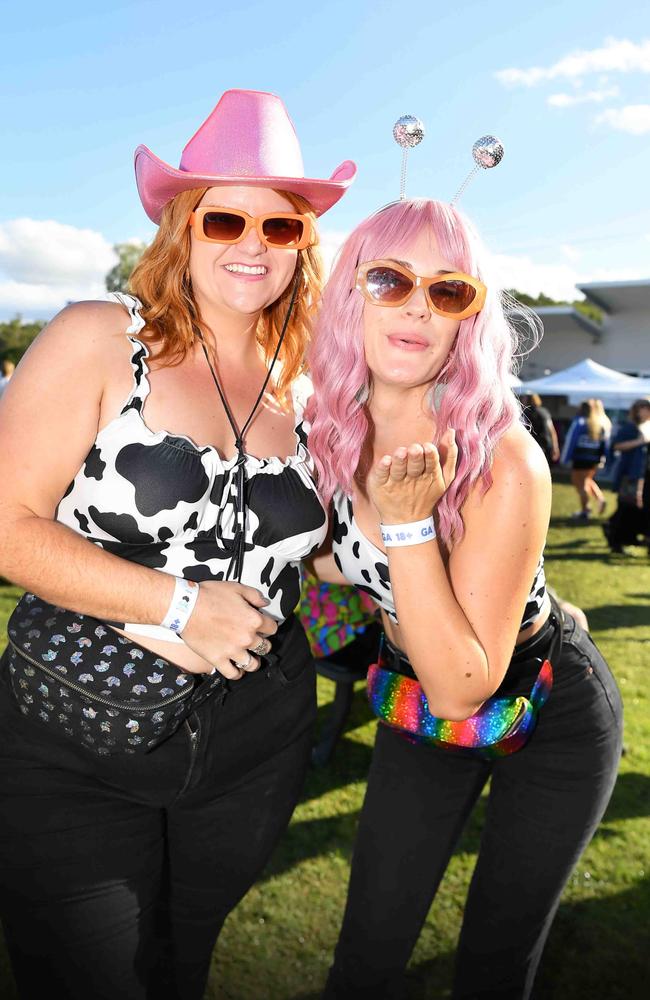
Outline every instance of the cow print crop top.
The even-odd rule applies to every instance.
[[[100,431],[85,460],[57,507],[56,519],[103,548],[133,562],[194,581],[225,580],[232,553],[227,544],[233,538],[236,517],[233,496],[237,457],[224,461],[214,446],[197,446],[186,436],[148,429],[142,413],[149,389],[146,345],[136,337],[144,326],[137,300],[129,296],[118,297],[130,312],[131,324],[125,332],[132,346],[133,387],[119,414]],[[247,501],[242,583],[257,589],[271,602],[263,610],[280,622],[292,613],[300,599],[300,560],[320,547],[327,532],[327,517],[312,480],[313,464],[306,447],[308,427],[301,417],[312,387],[309,379],[301,375],[292,385],[296,449],[288,458],[246,456]],[[125,630],[181,643],[183,639],[159,626],[124,623]]]
[[[332,547],[335,561],[339,569],[350,583],[369,594],[386,613],[394,624],[398,624],[390,582],[387,555],[362,533],[355,521],[351,499],[339,489],[333,497]],[[538,619],[542,611],[546,590],[543,555],[541,554],[526,604],[520,630],[525,629]]]

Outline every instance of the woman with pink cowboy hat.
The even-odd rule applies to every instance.
[[[310,387],[301,369],[312,307],[321,290],[315,219],[338,201],[354,178],[355,165],[345,161],[326,181],[305,177],[298,141],[283,103],[272,94],[233,90],[226,92],[185,148],[177,170],[140,145],[135,154],[136,181],[144,209],[160,229],[131,277],[131,292],[115,302],[84,302],[69,306],[51,322],[22,361],[0,404],[1,574],[27,590],[11,618],[0,687],[3,862],[0,869],[2,914],[20,996],[32,997],[53,991],[69,999],[168,996],[196,1000],[203,995],[213,946],[225,917],[258,876],[293,812],[307,766],[315,711],[315,679],[306,639],[293,614],[300,593],[299,562],[322,543],[327,517],[314,487],[303,410]]]

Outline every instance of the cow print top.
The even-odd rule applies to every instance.
[[[355,521],[351,499],[339,489],[333,499],[332,547],[336,564],[347,580],[371,596],[388,615],[392,622],[398,624],[390,583],[387,556],[362,533]],[[543,555],[541,555],[536,570],[532,586],[526,604],[520,630],[527,628],[541,615],[546,589]]]
[[[137,299],[120,295],[120,300],[130,311],[131,323],[126,332],[132,347],[133,388],[120,413],[100,431],[85,460],[57,507],[56,519],[103,548],[134,562],[194,581],[225,580],[232,553],[227,547],[236,527],[233,493],[237,456],[225,461],[213,446],[198,447],[186,436],[148,429],[142,414],[149,390],[147,360],[149,349],[136,336],[144,326]],[[270,603],[263,610],[281,622],[293,612],[300,598],[300,560],[321,546],[327,531],[327,517],[312,480],[313,465],[306,446],[309,427],[301,417],[312,383],[301,375],[292,386],[297,451],[286,459],[246,456],[247,502],[242,583],[258,589]],[[125,630],[173,641],[183,641],[164,627],[124,623]]]

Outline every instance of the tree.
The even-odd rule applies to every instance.
[[[118,263],[107,273],[105,280],[107,291],[112,292],[126,292],[128,288],[128,283],[132,272],[146,248],[146,244],[138,241],[128,241],[130,242],[115,244],[114,249],[119,259]]]
[[[570,303],[563,300],[555,300],[541,292],[536,298],[516,289],[509,289],[508,294],[512,296],[518,302],[531,308],[547,306],[570,305],[577,311],[584,315],[594,322],[601,325],[603,321],[603,315],[601,310],[592,303],[581,300],[575,300]]]
[[[18,314],[12,319],[5,322],[0,322],[0,360],[8,359],[17,364],[24,353],[40,331],[45,325],[44,321],[23,322],[22,317]]]
[[[536,306],[543,306],[564,305],[568,303],[553,299],[541,292],[536,298],[530,295],[513,288],[508,290],[508,294],[520,303],[528,306],[532,308]]]

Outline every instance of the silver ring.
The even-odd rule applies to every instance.
[[[268,654],[271,648],[271,643],[266,637],[261,637],[257,644],[253,647],[251,651],[256,655],[260,656]]]
[[[247,660],[244,663],[236,661],[233,661],[236,667],[241,670],[246,671],[249,669],[253,658],[251,653],[249,651]]]

